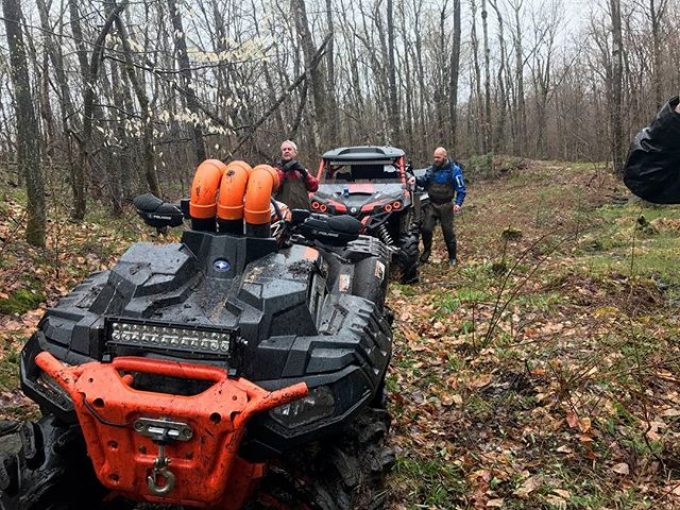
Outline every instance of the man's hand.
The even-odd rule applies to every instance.
[[[679,102],[675,109],[675,110],[679,115],[680,113],[680,104]]]
[[[416,178],[413,176],[409,176],[407,180],[407,185],[412,189],[414,189],[416,184]]]
[[[461,210],[461,206],[457,204],[454,204],[453,206],[453,210],[454,214],[458,214]]]
[[[303,178],[306,177],[307,173],[306,169],[296,160],[292,160],[288,162],[283,166],[283,172],[297,171],[301,174]]]

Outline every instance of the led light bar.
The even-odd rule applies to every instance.
[[[107,320],[108,339],[107,343],[130,347],[179,351],[212,355],[229,356],[232,351],[232,343],[235,337],[235,331],[197,327],[192,327],[184,325],[161,324],[146,322],[135,322]]]

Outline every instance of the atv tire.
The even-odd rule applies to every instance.
[[[74,425],[70,426],[59,424],[54,416],[47,416],[36,422],[0,422],[0,510],[122,510],[130,507],[121,502],[116,505],[103,503],[107,492],[95,477],[79,428]]]
[[[394,453],[385,443],[390,424],[389,414],[385,410],[370,408],[352,422],[339,437],[305,447],[302,451],[289,452],[288,456],[270,467],[249,510],[265,510],[285,508],[311,510],[384,510],[388,501],[389,492],[385,487],[385,479],[394,464]]]
[[[418,279],[419,253],[419,236],[411,231],[400,236],[398,244],[399,250],[395,256],[393,265],[394,269],[394,277],[404,284],[416,283]]]

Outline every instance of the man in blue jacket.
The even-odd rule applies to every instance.
[[[452,266],[456,264],[457,248],[453,222],[454,214],[460,212],[466,194],[466,190],[462,173],[460,166],[450,159],[445,148],[439,146],[434,152],[434,164],[428,168],[425,174],[415,179],[416,185],[427,190],[431,202],[423,211],[424,217],[421,231],[424,249],[420,259],[421,263],[426,263],[431,253],[432,238],[436,220],[440,222],[449,257],[449,264]]]

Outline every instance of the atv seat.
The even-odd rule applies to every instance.
[[[133,203],[139,215],[147,225],[155,228],[174,227],[182,224],[184,217],[183,213],[176,205],[165,202],[151,193],[147,193],[134,198]]]
[[[328,225],[333,231],[351,236],[358,236],[362,226],[360,221],[353,217],[348,215],[340,215],[328,218]]]
[[[330,217],[319,214],[312,214],[298,226],[298,232],[304,237],[310,240],[315,240],[333,246],[341,246],[358,239],[362,226],[360,221],[353,217],[345,215]]]

